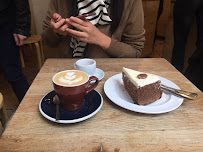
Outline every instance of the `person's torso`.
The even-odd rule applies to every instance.
[[[14,17],[13,14],[14,10],[13,10],[14,8],[12,2],[12,0],[1,0],[0,3],[0,27],[2,26],[6,26],[7,24],[11,22]]]
[[[133,0],[125,0],[124,7],[123,15],[121,21],[116,30],[112,36],[110,29],[110,24],[106,25],[100,25],[96,27],[100,30],[100,31],[106,35],[115,39],[119,41],[121,41],[122,37],[122,34],[129,16],[131,10],[132,4],[135,1]],[[73,7],[72,1],[68,0],[57,0],[58,9],[59,8],[57,13],[58,13],[64,18],[68,18],[72,15],[73,15]],[[88,44],[88,50],[86,54],[87,57],[94,58],[105,58],[112,57],[107,53],[100,47],[96,45],[92,44]],[[67,53],[67,51],[70,52],[72,51],[68,44],[67,43],[69,38],[65,38],[67,39],[63,41],[62,42],[61,48],[65,55],[63,56],[66,57],[71,57],[71,53]],[[109,14],[111,13],[109,8],[108,10]]]

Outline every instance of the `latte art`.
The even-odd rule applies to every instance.
[[[82,81],[83,77],[81,76],[80,75],[77,79],[75,73],[73,72],[66,72],[68,73],[64,76],[66,77],[60,77],[59,80],[61,83],[66,83],[64,84],[72,85],[74,83],[78,83],[76,82]]]
[[[65,75],[65,80],[66,79],[70,80],[74,80],[72,79],[76,78],[76,76],[74,72],[67,72],[66,77]],[[64,79],[63,77],[60,78],[63,78]]]
[[[81,84],[87,81],[88,77],[84,72],[78,71],[64,71],[60,72],[54,76],[54,81],[57,83],[61,85],[76,85]]]

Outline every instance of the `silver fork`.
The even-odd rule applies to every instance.
[[[161,84],[161,88],[176,95],[183,97],[187,99],[192,100],[196,97],[199,95],[197,93],[189,92],[184,90],[180,90],[178,89],[172,88],[168,86]]]

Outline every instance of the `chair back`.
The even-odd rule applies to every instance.
[[[41,35],[37,35],[36,28],[35,20],[34,15],[33,9],[32,0],[29,0],[30,11],[31,17],[31,36],[27,38],[24,42],[24,45],[30,45],[31,50],[34,49],[36,51],[38,63],[39,69],[41,68],[44,62],[44,58],[43,47]],[[22,65],[22,67],[25,67],[25,64],[23,54],[23,46],[21,46],[20,56]]]

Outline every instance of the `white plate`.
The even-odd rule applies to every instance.
[[[102,70],[98,68],[97,67],[93,76],[95,76],[100,80],[102,80],[104,76],[104,74],[103,70]]]
[[[143,106],[139,106],[141,105],[134,104],[132,99],[125,89],[123,84],[122,75],[121,73],[111,77],[105,82],[104,87],[104,91],[108,98],[113,102],[119,106],[129,110],[141,113],[152,114],[159,114],[169,112],[176,109],[177,108],[182,104],[183,100],[184,99],[173,95],[169,93],[164,92],[161,98],[161,99],[158,100],[150,104]],[[165,78],[158,76],[162,83],[163,84],[177,89],[181,89],[178,86],[169,80]]]

